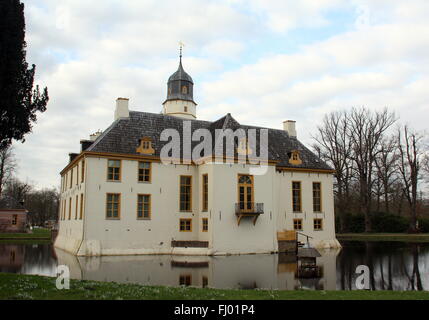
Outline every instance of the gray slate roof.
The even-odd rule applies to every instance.
[[[185,119],[169,115],[130,111],[130,117],[116,120],[86,151],[138,155],[136,149],[140,143],[140,139],[144,137],[150,137],[152,140],[152,146],[155,151],[155,156],[159,156],[162,148],[167,142],[160,142],[160,136],[162,131],[167,128],[176,129],[182,138],[183,132],[183,124]],[[191,122],[191,128],[192,132],[198,129],[208,129],[215,138],[215,129],[230,129],[235,130],[240,128],[246,131],[250,129],[268,129],[268,154],[269,160],[279,161],[277,166],[295,168],[318,169],[330,170],[331,168],[306,147],[295,137],[290,137],[286,131],[282,130],[243,125],[239,124],[229,113],[227,115],[218,120],[213,122],[200,120],[185,120]],[[289,164],[290,153],[294,150],[299,150],[300,156],[302,161],[302,165],[293,165]],[[259,134],[257,134],[257,150],[259,150]],[[193,142],[192,148],[200,143],[200,142]],[[215,143],[213,140],[213,147]]]
[[[167,98],[165,102],[173,100],[179,100],[190,101],[196,104],[193,98],[193,81],[189,74],[184,71],[181,58],[178,69],[174,74],[169,77],[167,88],[168,86]],[[188,91],[184,94],[182,90],[185,86]]]
[[[186,81],[188,81],[194,84],[191,76],[185,72],[182,65],[182,61],[180,60],[179,66],[177,71],[172,75],[169,78],[168,82],[181,80]]]

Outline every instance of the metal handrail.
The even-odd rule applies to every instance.
[[[238,214],[247,214],[245,213],[254,214],[263,214],[264,212],[264,203],[246,202],[241,202],[239,203],[235,203],[235,213]],[[243,206],[244,204],[244,208],[239,207],[242,206]],[[249,208],[250,206],[250,210]]]
[[[300,232],[297,232],[297,235],[301,235],[306,237],[307,239],[307,243],[308,247],[310,247],[309,238],[313,239],[314,238],[310,236]]]

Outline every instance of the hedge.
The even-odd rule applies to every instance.
[[[391,214],[387,214],[383,212],[373,212],[370,216],[372,227],[372,232],[383,233],[407,233],[409,226],[410,217],[405,217]],[[365,232],[365,219],[364,215],[360,214],[347,214],[345,217],[345,224],[347,228],[346,232],[355,233],[361,233]],[[422,232],[429,232],[429,219],[419,219],[419,226]],[[339,232],[339,216],[336,219],[336,231]]]

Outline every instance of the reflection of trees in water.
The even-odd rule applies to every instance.
[[[25,245],[25,254],[24,263],[21,272],[24,273],[36,273],[51,274],[56,265],[56,260],[53,256],[52,251],[52,244],[38,244],[36,245]]]
[[[338,280],[339,278],[338,289],[345,290],[351,290],[355,289],[355,282],[358,275],[355,273],[357,266],[362,265],[368,266],[370,270],[370,286],[371,290],[423,290],[428,287],[420,275],[426,273],[424,261],[429,255],[429,249],[428,245],[416,244],[366,242],[356,243],[345,243],[344,248],[338,257],[337,264]]]
[[[27,274],[34,274],[55,275],[56,259],[52,253],[52,244],[0,244],[0,272],[20,273]]]
[[[411,244],[412,258],[413,258],[412,269],[411,275],[409,275],[405,267],[405,272],[409,281],[409,285],[407,289],[410,290],[417,290],[422,291],[423,289],[420,273],[419,266],[419,253],[420,247],[416,244]]]

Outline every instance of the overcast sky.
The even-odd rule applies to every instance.
[[[156,0],[25,0],[28,50],[27,61],[37,65],[37,84],[48,87],[51,98],[46,112],[42,115],[24,144],[14,142],[15,152],[19,161],[18,178],[35,183],[38,188],[58,186],[60,181],[59,173],[68,162],[68,152],[80,152],[80,141],[99,129],[104,130],[112,123],[116,97],[130,97],[130,110],[159,113],[166,94],[166,81],[178,67],[178,41],[184,41],[184,68],[195,80],[194,94],[199,119],[215,120],[229,112],[240,123],[280,128],[285,119],[297,120],[298,138],[307,144],[311,143],[311,135],[327,112],[365,105],[374,109],[388,107],[400,117],[401,121],[421,130],[427,127],[429,104],[429,0],[362,0],[351,1],[329,0],[221,0],[217,1],[185,0],[178,1]]]

